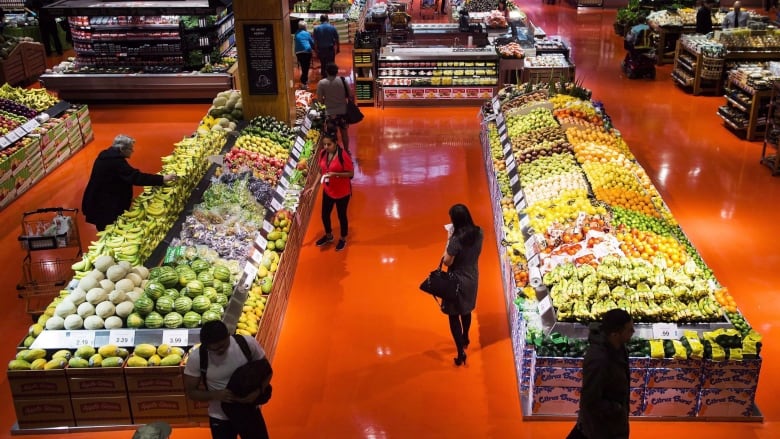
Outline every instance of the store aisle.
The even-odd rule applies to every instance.
[[[274,363],[274,397],[264,410],[273,439],[564,438],[573,422],[522,422],[505,310],[502,296],[485,179],[479,151],[476,107],[464,108],[364,108],[368,118],[351,132],[358,168],[354,181],[355,195],[350,207],[351,233],[345,252],[316,248],[312,243],[322,234],[317,207],[306,235]],[[774,279],[780,259],[775,241],[780,181],[759,164],[760,143],[742,141],[725,129],[715,113],[723,97],[693,97],[676,88],[669,78],[670,66],[659,67],[656,81],[627,81],[618,68],[624,53],[621,39],[612,34],[614,11],[532,3],[523,6],[531,18],[550,35],[563,34],[571,43],[579,77],[605,107],[697,248],[730,290],[748,319],[765,336],[764,363],[757,401],[766,418],[765,424],[632,422],[632,438],[770,439],[780,437],[780,407],[773,393],[780,376],[774,367],[778,360],[776,305],[780,290]],[[208,105],[122,106],[92,106],[96,140],[0,214],[0,266],[6,267],[0,283],[3,293],[0,314],[0,332],[6,336],[0,347],[1,358],[11,358],[14,343],[22,338],[29,321],[14,290],[22,257],[16,238],[22,211],[54,203],[78,207],[93,157],[120,131],[140,139],[133,164],[152,173],[175,141],[192,131]],[[467,203],[487,235],[480,263],[480,290],[466,367],[453,367],[454,350],[444,314],[416,287],[443,251],[448,207],[455,202]],[[4,374],[0,378],[0,438],[8,438],[14,415]],[[74,439],[130,438],[131,431],[69,434]],[[174,430],[173,439],[210,437],[207,429]],[[337,59],[343,70],[351,63],[346,49]],[[94,230],[84,226],[85,244]],[[31,434],[30,439],[54,437]]]

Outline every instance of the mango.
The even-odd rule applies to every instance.
[[[171,353],[171,346],[168,344],[161,344],[157,349],[157,354],[161,356],[163,358]]]
[[[151,356],[147,359],[148,366],[160,366],[161,360],[162,360],[160,356],[156,353]]]
[[[134,355],[127,360],[127,367],[147,367],[148,363],[146,359],[142,357]]]
[[[11,370],[30,370],[31,366],[32,365],[28,362],[20,359],[14,359],[16,360],[11,360],[8,365],[8,369]]]
[[[63,349],[59,350],[52,355],[52,358],[62,358],[66,360],[69,360],[72,356],[71,350]]]
[[[31,364],[30,369],[33,370],[44,370],[45,364],[46,366],[47,360],[44,358],[34,360]]]
[[[46,351],[42,349],[32,349],[23,351],[21,352],[25,354],[20,358],[26,361],[31,363],[37,359],[46,358]]]
[[[67,361],[61,358],[54,358],[46,363],[44,366],[44,370],[63,369],[64,369],[67,363]]]
[[[160,363],[161,366],[177,366],[182,362],[182,358],[180,355],[176,354],[169,354],[162,359]]]
[[[96,354],[96,351],[94,347],[90,346],[81,346],[75,351],[75,356],[85,359],[89,359]]]
[[[117,357],[119,354],[119,347],[114,344],[102,345],[104,346],[99,347],[97,352],[101,355],[106,359],[109,357]]]
[[[156,353],[157,349],[154,345],[150,344],[140,344],[135,346],[134,351],[134,355],[141,357],[141,358],[148,359]]]
[[[124,361],[121,357],[117,356],[110,356],[112,357],[107,357],[103,358],[102,362],[101,367],[121,367]]]
[[[70,368],[86,368],[90,366],[90,365],[89,361],[83,358],[79,357],[73,357],[69,360],[68,364]]]
[[[88,363],[89,363],[89,367],[101,367],[102,365],[103,357],[100,353],[96,353],[89,358]]]

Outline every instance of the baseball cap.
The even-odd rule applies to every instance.
[[[141,426],[134,434],[132,439],[168,439],[172,431],[171,426],[165,422],[154,422]]]

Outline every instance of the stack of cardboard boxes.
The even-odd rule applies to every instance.
[[[155,367],[124,367],[124,373],[133,421],[137,424],[144,424],[156,421],[163,420],[172,424],[182,424],[188,422],[188,405],[184,390],[182,371],[184,367],[178,366],[159,366]]]
[[[23,429],[76,426],[72,409],[69,388],[65,370],[12,371],[8,370],[8,380],[17,417],[18,428]]]

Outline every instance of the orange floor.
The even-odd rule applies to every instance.
[[[441,108],[365,108],[366,120],[352,129],[352,147],[358,163],[350,212],[351,229],[348,247],[342,254],[312,245],[322,232],[316,216],[307,232],[274,362],[274,399],[263,409],[273,438],[563,438],[572,422],[522,422],[495,242],[478,137],[477,108]],[[578,76],[606,108],[696,247],[724,285],[729,287],[747,318],[765,336],[764,365],[756,400],[766,419],[763,424],[633,422],[633,438],[780,438],[780,405],[774,396],[780,377],[774,368],[778,360],[778,316],[774,308],[780,289],[775,279],[780,253],[776,244],[780,182],[758,163],[761,143],[741,141],[725,128],[715,113],[723,97],[692,97],[671,84],[670,66],[659,67],[656,81],[624,79],[619,66],[624,53],[621,39],[612,33],[613,11],[573,8],[567,4],[543,5],[534,2],[526,7],[531,19],[551,35],[563,35],[572,43]],[[120,131],[139,139],[132,163],[147,171],[158,171],[158,156],[170,150],[173,142],[191,132],[208,105],[122,106],[91,106],[96,140],[0,214],[0,266],[7,267],[0,284],[5,292],[0,311],[0,333],[7,336],[0,346],[0,358],[10,358],[29,321],[14,291],[23,254],[16,243],[22,211],[50,205],[77,206],[94,157]],[[480,264],[481,283],[467,367],[452,366],[454,351],[444,315],[416,287],[443,250],[448,207],[455,202],[466,202],[487,234]],[[8,437],[14,416],[7,384],[0,384],[0,437]],[[175,430],[173,438],[208,438],[207,429]],[[129,431],[113,433],[75,433],[70,438],[132,437]],[[82,223],[85,243],[95,231]],[[342,52],[338,61],[348,66],[349,54]]]

